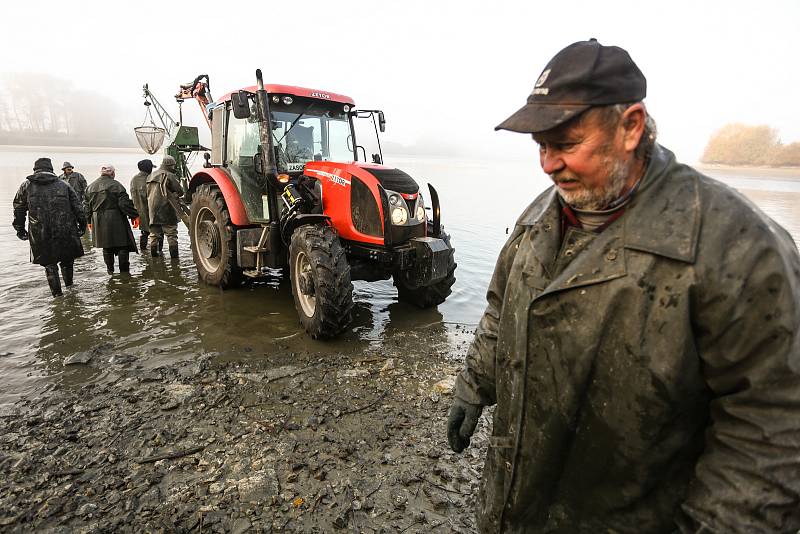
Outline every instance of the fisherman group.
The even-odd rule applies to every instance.
[[[28,176],[19,188],[13,202],[13,226],[19,239],[29,241],[32,262],[43,266],[53,297],[62,296],[61,277],[66,287],[73,285],[74,260],[84,255],[81,238],[89,228],[93,247],[101,248],[108,274],[114,273],[116,263],[120,273],[129,273],[129,253],[149,250],[151,256],[161,256],[165,235],[167,239],[170,258],[178,258],[177,215],[167,199],[169,192],[183,196],[183,190],[175,173],[176,160],[167,154],[154,172],[154,163],[148,159],[138,162],[139,173],[131,180],[132,200],[122,184],[116,180],[116,168],[109,164],[101,166],[99,177],[88,186],[83,175],[75,171],[72,163],[64,162],[61,176],[55,176],[50,158],[40,158],[35,161],[32,175]],[[140,228],[141,235],[138,249],[131,226]]]

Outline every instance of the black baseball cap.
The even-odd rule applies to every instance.
[[[552,58],[540,75],[525,105],[495,128],[522,133],[534,133],[549,130],[575,117],[590,107],[642,101],[646,95],[646,79],[625,49],[614,46],[603,46],[593,38],[587,41],[580,41],[567,46]]]

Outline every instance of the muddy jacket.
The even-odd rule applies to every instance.
[[[85,195],[87,187],[87,181],[81,173],[75,172],[74,171],[68,176],[65,174],[61,174],[59,178],[69,184],[75,191],[81,204],[83,204],[85,200]]]
[[[149,210],[148,206],[146,181],[149,174],[143,171],[136,174],[132,179],[130,183],[131,193],[131,197],[140,219],[140,231],[149,233]]]
[[[735,191],[676,162],[671,152],[657,146],[640,188],[623,216],[598,235],[571,228],[561,243],[560,207],[555,190],[547,190],[526,209],[501,253],[487,295],[488,305],[457,381],[455,395],[470,403],[496,406],[480,495],[479,520],[482,532],[648,532],[696,531],[702,524],[713,532],[797,532],[800,524],[800,259],[790,235]]]
[[[68,184],[58,179],[55,174],[47,172],[39,172],[28,177],[20,187],[13,201],[14,218],[13,225],[16,231],[25,230],[25,220],[27,214],[29,240],[31,252],[31,262],[42,265],[50,265],[62,261],[68,261],[83,255],[84,251],[79,237],[86,229],[86,220],[76,193]]]
[[[147,198],[149,209],[149,224],[158,225],[176,225],[178,222],[178,217],[174,209],[162,192],[162,188],[175,193],[179,196],[183,195],[183,190],[176,175],[162,166],[161,166],[147,178]]]
[[[138,214],[123,185],[110,176],[101,176],[87,187],[86,204],[87,216],[93,225],[92,235],[94,247],[109,248],[126,247],[131,252],[138,252],[130,225],[127,218],[137,218]]]

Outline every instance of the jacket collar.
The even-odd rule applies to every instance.
[[[625,229],[625,247],[652,253],[688,263],[695,261],[697,243],[701,221],[701,215],[698,176],[697,172],[687,166],[677,163],[673,152],[656,144],[640,189],[632,200],[622,219]]]
[[[654,149],[640,187],[621,218],[602,233],[604,234],[616,228],[624,248],[642,251],[689,263],[694,263],[701,218],[697,173],[687,166],[678,164],[673,153],[657,144]],[[554,186],[542,193],[523,213],[516,224],[538,228],[557,228],[560,223],[560,206]],[[552,243],[552,247],[557,251],[559,245]],[[558,235],[557,231],[549,233],[554,237]]]

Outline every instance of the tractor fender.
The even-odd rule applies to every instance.
[[[247,226],[252,224],[249,220],[238,189],[229,174],[224,168],[216,167],[206,168],[194,174],[189,184],[189,190],[192,194],[201,184],[210,183],[215,183],[219,188],[224,198],[230,217],[232,223],[237,226]]]
[[[298,228],[302,226],[317,224],[321,224],[330,225],[330,218],[328,215],[318,214],[299,214],[289,220],[282,230],[284,239],[288,242],[293,232]]]

